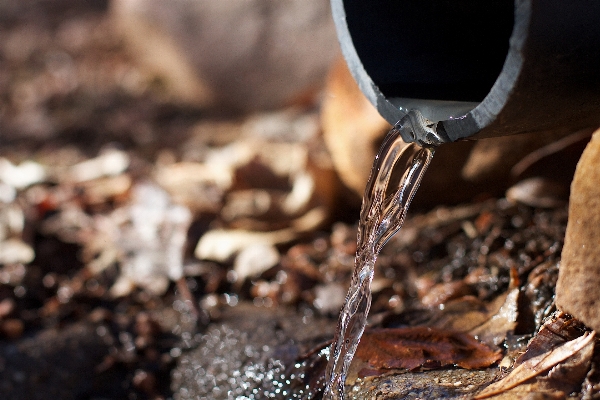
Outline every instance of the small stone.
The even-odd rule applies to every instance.
[[[600,129],[593,135],[579,161],[571,187],[568,221],[558,280],[556,290],[556,305],[563,311],[575,317],[594,330],[600,330],[600,274]]]

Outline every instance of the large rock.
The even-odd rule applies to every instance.
[[[570,314],[595,330],[600,330],[600,175],[600,129],[593,134],[591,140],[584,151],[578,164],[572,184],[569,207],[569,217],[556,292],[556,303],[560,309]]]
[[[169,0],[114,0],[111,4],[114,25],[149,74],[155,75],[175,98],[206,106],[232,108],[244,111],[279,107],[293,103],[309,100],[320,88],[331,62],[339,51],[327,0],[304,1],[292,0]]]

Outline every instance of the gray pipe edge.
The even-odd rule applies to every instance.
[[[363,93],[389,123],[395,125],[414,109],[418,110],[424,117],[433,122],[441,137],[450,142],[465,139],[472,139],[551,130],[576,130],[600,125],[600,80],[596,74],[589,71],[600,71],[600,27],[594,31],[573,31],[573,26],[565,25],[542,28],[548,17],[544,7],[548,2],[537,0],[515,0],[515,17],[507,55],[500,74],[481,103],[425,100],[399,98],[387,99],[368,75],[353,45],[351,35],[347,26],[343,0],[331,0],[332,12],[342,52],[353,75]],[[540,38],[546,33],[544,29],[562,29],[566,35],[573,35],[574,49],[580,46],[582,40],[589,40],[591,44],[586,47],[587,53],[579,54],[579,58],[566,67],[570,75],[564,78],[560,75],[565,68],[559,56],[555,57],[544,47],[539,54]],[[568,23],[582,18],[589,22],[600,8],[598,3],[585,2],[574,8],[574,12],[564,16]],[[588,87],[582,89],[579,81],[572,78],[578,74],[577,68],[589,60],[589,65],[582,66],[584,75],[591,78]],[[551,67],[546,69],[544,57],[550,60]],[[533,26],[534,13],[539,14]],[[555,83],[559,86],[556,90],[551,86]],[[554,63],[558,72],[553,71]]]
[[[515,6],[515,17],[513,29],[509,42],[509,50],[501,72],[488,94],[481,103],[464,115],[458,118],[452,118],[440,122],[452,142],[457,140],[471,137],[479,133],[485,134],[484,129],[492,124],[503,109],[515,87],[523,67],[523,52],[527,39],[531,17],[531,0],[521,1],[517,0]]]
[[[436,123],[438,130],[442,128],[450,142],[472,137],[491,125],[503,108],[518,78],[523,62],[522,52],[525,42],[531,15],[531,0],[516,1],[515,21],[510,41],[509,51],[501,72],[498,78],[488,94],[481,103],[410,99],[403,98],[391,99],[386,98],[373,81],[366,71],[353,45],[352,38],[347,25],[343,0],[331,0],[332,13],[342,53],[348,65],[350,71],[362,92],[378,111],[391,125],[395,125],[407,115],[410,110],[417,109],[427,119]]]

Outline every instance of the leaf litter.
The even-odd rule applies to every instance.
[[[570,341],[560,334],[568,329],[556,332],[551,329],[557,327],[556,321],[550,321],[529,344],[526,352],[516,360],[514,369],[503,379],[490,385],[474,398],[482,399],[503,394],[503,398],[516,398],[526,393],[543,392],[548,391],[554,395],[563,396],[580,387],[589,367],[595,344],[595,332],[586,331],[580,336]],[[548,373],[537,382],[533,383],[528,382],[544,373]],[[558,391],[563,388],[567,387],[567,391]]]

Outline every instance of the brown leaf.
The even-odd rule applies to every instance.
[[[474,297],[468,296],[445,303],[443,310],[438,311],[434,317],[429,321],[428,325],[443,329],[468,333],[474,336],[480,341],[491,346],[497,346],[503,342],[508,332],[514,330],[518,314],[518,303],[519,291],[518,278],[514,269],[511,273],[511,281],[509,290],[491,301],[484,303]]]
[[[539,375],[586,348],[588,346],[593,346],[595,336],[595,332],[589,333],[586,332],[583,336],[565,343],[547,352],[528,359],[523,363],[519,365],[508,375],[503,379],[489,386],[474,398],[476,399],[482,399],[497,395],[507,391]]]
[[[356,357],[367,362],[370,368],[362,371],[363,375],[372,372],[382,373],[390,369],[401,369],[414,370],[418,368],[438,368],[453,365],[468,369],[487,367],[498,361],[501,357],[500,351],[491,349],[471,336],[463,333],[426,327],[413,327],[409,328],[382,329],[365,332],[356,353]]]
[[[499,310],[490,318],[486,322],[470,331],[470,333],[476,336],[481,341],[489,345],[500,345],[505,339],[508,332],[513,331],[517,324],[519,288],[513,288],[507,292],[505,300]]]
[[[516,365],[521,364],[531,358],[545,353],[566,342],[580,337],[586,329],[581,322],[567,314],[559,313],[555,317],[545,323],[536,335],[529,343],[526,350],[515,362]]]
[[[472,294],[473,289],[462,280],[459,281],[445,282],[437,284],[427,290],[425,294],[421,299],[422,304],[427,307],[439,306],[441,304],[447,303],[448,301]]]

